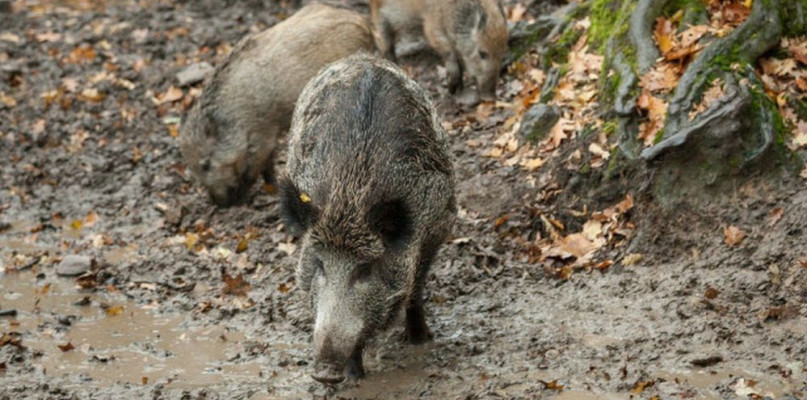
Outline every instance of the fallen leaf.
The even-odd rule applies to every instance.
[[[73,346],[71,342],[66,343],[68,344],[61,345],[57,345],[58,348],[63,352],[67,352],[72,350],[75,349],[74,344]]]
[[[769,213],[769,221],[768,225],[771,226],[775,225],[783,216],[784,214],[784,210],[782,207],[778,207],[774,209]]]
[[[107,316],[117,316],[122,314],[125,308],[121,305],[117,305],[106,308],[105,312]]]
[[[799,262],[803,268],[807,269],[807,259],[803,259],[805,260],[800,260]]]
[[[265,193],[266,192],[268,194],[273,195],[277,194],[278,190],[276,186],[272,185],[273,184],[264,183],[262,187]]]
[[[642,393],[647,387],[651,387],[655,384],[655,380],[651,380],[647,381],[641,381],[637,382],[631,392],[637,394]]]
[[[658,46],[660,52],[664,55],[671,51],[675,45],[674,42],[675,27],[671,20],[660,16],[656,21],[656,25],[653,34]]]
[[[226,295],[245,296],[250,289],[250,284],[244,280],[242,275],[240,274],[236,276],[231,276],[223,272],[222,279],[225,285],[222,290],[222,295]]]
[[[80,96],[83,100],[93,102],[99,102],[103,101],[106,96],[106,94],[100,92],[94,88],[87,88],[82,91]]]
[[[583,233],[587,239],[593,241],[597,238],[603,234],[602,229],[603,223],[595,220],[589,220],[584,224],[583,229]]]
[[[636,253],[632,253],[625,256],[622,260],[622,264],[625,266],[632,266],[642,261],[644,255]]]
[[[80,220],[75,220],[71,223],[70,227],[75,230],[78,230],[82,228],[83,224],[84,223]]]
[[[244,238],[240,240],[239,241],[236,248],[236,253],[242,253],[247,250],[248,246],[248,239]]]
[[[663,128],[667,112],[668,104],[663,100],[652,95],[645,91],[639,97],[637,103],[638,107],[647,111],[648,115],[648,121],[644,122],[640,125],[639,139],[643,142],[645,146],[649,146],[653,144],[659,131]]]
[[[283,283],[278,286],[278,290],[279,292],[284,294],[289,292],[291,288],[291,286],[286,283]]]
[[[311,201],[311,199],[309,195],[305,193],[301,193],[299,197],[302,202],[305,203],[310,203]]]
[[[194,248],[198,242],[199,238],[197,234],[190,232],[186,234],[185,239],[185,243],[186,249],[190,250]]]
[[[145,376],[141,377],[142,386],[143,385],[147,385],[149,381],[149,378],[146,376]]]
[[[182,89],[172,86],[164,93],[160,96],[157,105],[173,102],[180,100],[184,97],[184,93]]]
[[[656,65],[649,71],[642,76],[640,80],[640,87],[641,87],[651,92],[668,92],[674,89],[677,85],[680,78],[680,70],[671,64],[667,63],[661,63]]]
[[[505,215],[501,217],[500,217],[495,220],[493,225],[495,229],[507,222],[509,218],[509,215]]]
[[[288,255],[292,255],[296,250],[297,246],[293,243],[284,243],[282,242],[277,244],[278,251],[279,250],[284,252]]]
[[[710,287],[704,292],[704,297],[711,300],[711,299],[715,299],[720,293],[720,291],[716,289]]]
[[[724,231],[724,240],[727,245],[731,246],[735,246],[740,244],[746,236],[746,233],[740,229],[734,226],[728,226]]]
[[[17,105],[17,101],[13,97],[9,96],[4,93],[0,93],[0,102],[4,105],[9,108],[13,108]]]
[[[548,382],[541,380],[539,381],[543,384],[544,384],[546,389],[548,389],[558,391],[563,391],[565,387],[565,385],[559,384],[557,380],[553,380],[549,382]]]

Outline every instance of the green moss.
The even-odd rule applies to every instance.
[[[684,11],[684,14],[680,25],[680,29],[685,29],[691,25],[699,25],[708,23],[709,19],[707,3],[702,0],[668,0],[661,12],[661,15],[668,18],[673,16],[680,11]]]
[[[545,65],[560,64],[565,64],[568,59],[569,51],[580,38],[584,34],[583,30],[574,29],[570,25],[563,33],[559,39],[554,44],[550,45],[546,55]]]
[[[591,26],[589,30],[589,42],[593,48],[597,48],[602,55],[610,38],[619,38],[621,42],[629,29],[629,23],[630,17],[636,2],[632,0],[592,0],[591,7]]]
[[[607,136],[605,137],[610,137],[616,133],[618,129],[618,123],[617,119],[613,119],[606,121],[602,126],[602,132]]]

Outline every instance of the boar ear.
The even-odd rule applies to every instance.
[[[288,177],[282,177],[279,183],[280,192],[281,212],[285,223],[293,235],[302,235],[316,219],[316,211],[311,203],[311,199],[308,194],[302,193]]]
[[[467,1],[458,7],[455,21],[455,29],[458,34],[473,35],[475,31],[483,29],[487,21],[487,16],[485,11],[479,3],[475,2],[467,2]]]
[[[408,239],[412,232],[412,224],[411,213],[402,199],[381,202],[372,207],[369,215],[372,229],[381,236],[385,246],[395,249],[402,247]]]

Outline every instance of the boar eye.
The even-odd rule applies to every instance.
[[[211,165],[210,160],[205,160],[201,162],[200,163],[200,167],[203,172],[209,172],[211,168]]]
[[[371,278],[373,270],[371,265],[369,263],[365,263],[358,266],[353,277],[353,283],[366,282]]]
[[[489,53],[488,53],[484,51],[480,51],[479,53],[479,57],[483,60],[485,60],[489,57]]]
[[[402,199],[378,203],[370,210],[370,217],[373,228],[380,235],[383,240],[385,245],[396,249],[400,249],[410,235],[412,230],[412,223],[410,214],[408,208]]]

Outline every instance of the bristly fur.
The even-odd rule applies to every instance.
[[[503,57],[507,50],[508,35],[505,16],[502,10],[501,3],[496,0],[370,0],[371,14],[376,33],[376,43],[382,55],[391,60],[395,61],[395,42],[400,33],[411,31],[414,27],[421,27],[428,42],[444,60],[448,78],[448,88],[451,93],[456,93],[463,85],[462,77],[464,70],[476,80],[477,88],[482,98],[488,100],[493,99]]]
[[[287,165],[290,185],[282,187],[283,208],[305,228],[297,271],[298,285],[309,291],[316,314],[315,339],[318,366],[360,362],[361,347],[366,340],[388,326],[403,307],[407,313],[408,324],[419,338],[428,336],[422,310],[422,292],[427,271],[438,248],[450,231],[455,212],[453,171],[447,138],[433,105],[420,86],[389,62],[367,55],[356,55],[330,65],[310,81],[299,98],[292,122]],[[300,193],[305,193],[307,202],[302,206],[299,201]]]
[[[279,137],[289,128],[295,102],[306,82],[327,64],[359,51],[372,51],[374,44],[369,21],[361,14],[320,4],[313,4],[303,8],[291,17],[264,31],[242,39],[209,79],[201,96],[183,121],[179,147],[185,164],[208,191],[216,204],[226,206],[242,201],[252,185],[262,174],[266,182],[274,184],[273,154]]]

